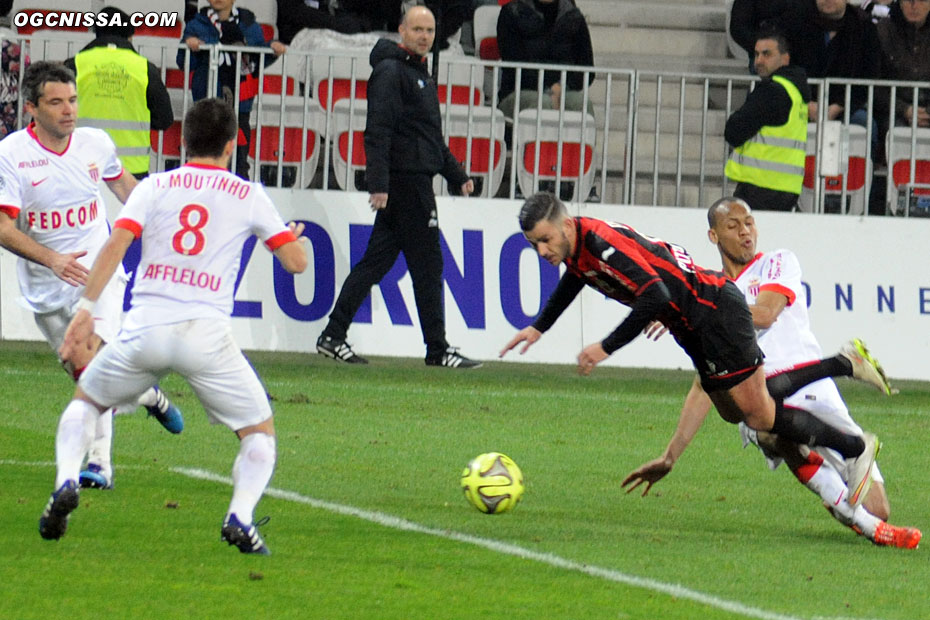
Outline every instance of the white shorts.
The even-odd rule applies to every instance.
[[[263,422],[273,416],[267,394],[256,373],[234,341],[228,321],[218,321],[214,319],[197,319],[120,333],[118,339],[102,349],[87,367],[79,381],[80,388],[97,404],[106,407],[127,401],[154,384],[170,371],[175,371],[187,380],[202,404],[212,423],[222,423],[234,431]]]
[[[123,314],[123,305],[127,278],[122,269],[118,269],[101,293],[95,306],[94,315],[94,332],[105,342],[111,342],[115,341],[119,332]],[[56,353],[63,342],[64,336],[68,326],[75,313],[73,306],[66,306],[55,311],[34,314],[35,322],[48,343]]]
[[[834,381],[830,379],[822,379],[804,387],[784,400],[784,405],[808,411],[822,421],[844,432],[859,436],[863,434],[861,427],[852,419]],[[749,428],[743,423],[739,424],[744,447],[750,443],[756,445],[763,453],[771,469],[775,469],[784,461],[781,457],[768,451],[758,444],[756,432]],[[817,446],[813,449],[827,461],[838,471],[843,479],[847,480],[846,461],[839,453],[831,449]],[[884,480],[876,463],[872,471],[872,480],[883,484]]]

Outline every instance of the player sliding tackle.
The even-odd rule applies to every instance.
[[[798,260],[790,250],[777,250],[765,253],[757,253],[757,227],[749,205],[737,198],[727,197],[715,202],[708,211],[709,238],[718,248],[725,273],[743,293],[758,331],[758,341],[765,354],[765,371],[771,381],[785,369],[805,364],[820,357],[821,349],[810,327]],[[848,495],[845,461],[835,452],[824,448],[813,449],[762,431],[754,431],[740,423],[744,444],[753,443],[763,452],[772,470],[784,461],[798,480],[822,499],[824,504],[837,520],[879,545],[916,548],[921,538],[921,530],[887,524],[890,511],[882,476],[876,462],[871,475],[872,486],[866,493],[863,505],[853,508],[845,500]],[[663,455],[642,465],[627,476],[622,484],[631,491],[644,483],[643,496],[648,493],[653,484],[667,475],[694,437],[709,412],[712,403],[696,378],[683,404],[679,424]],[[826,421],[853,434],[861,434],[862,430],[853,420],[833,381],[825,379],[807,385],[785,400],[785,406],[806,410]],[[860,340],[845,345],[851,356],[868,356]],[[657,330],[647,330],[648,335],[658,338],[666,331],[660,325]]]
[[[579,374],[586,375],[599,363],[639,335],[654,320],[665,325],[692,360],[703,388],[723,418],[730,423],[744,422],[752,430],[773,432],[796,443],[829,447],[844,457],[852,490],[846,500],[853,508],[861,503],[879,445],[874,434],[853,435],[825,423],[805,411],[784,407],[783,399],[811,381],[833,375],[852,375],[888,391],[887,383],[869,359],[854,351],[783,373],[767,384],[762,367],[763,354],[757,343],[752,317],[741,292],[722,273],[696,266],[684,247],[642,235],[628,226],[584,217],[570,217],[564,205],[550,193],[538,193],[525,202],[518,217],[522,231],[540,257],[555,266],[564,263],[567,269],[535,322],[517,333],[502,349],[500,356],[522,343],[523,354],[560,316],[586,284],[632,309],[628,315],[609,336],[584,348],[577,357]]]
[[[183,138],[190,160],[182,168],[149,176],[135,188],[115,224],[113,232],[91,269],[84,293],[59,353],[66,360],[87,348],[93,329],[92,309],[133,239],[141,238],[141,255],[132,305],[117,339],[98,354],[80,377],[74,398],[61,415],[56,438],[57,475],[54,492],[38,523],[41,537],[56,540],[65,533],[69,515],[78,505],[77,471],[89,443],[96,418],[108,407],[138,393],[172,370],[186,378],[212,422],[221,423],[235,432],[241,443],[233,467],[233,496],[221,530],[221,538],[245,553],[269,553],[253,522],[253,512],[272,475],[276,460],[276,444],[272,413],[265,390],[255,372],[232,339],[230,316],[243,245],[253,234],[260,238],[288,272],[299,273],[307,267],[306,251],[299,241],[304,224],[285,224],[260,184],[241,181],[226,170],[235,146],[238,127],[235,113],[219,99],[205,99],[192,106],[184,121]],[[186,176],[196,181],[190,188],[183,187]],[[156,275],[170,273],[191,275],[167,278]]]

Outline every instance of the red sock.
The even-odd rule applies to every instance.
[[[797,479],[803,484],[807,484],[810,480],[823,464],[824,460],[819,454],[812,450],[811,450],[808,455],[805,462],[795,470],[792,470]]]

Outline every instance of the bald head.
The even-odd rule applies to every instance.
[[[712,229],[716,228],[718,223],[728,215],[733,207],[737,206],[743,209],[746,213],[751,214],[751,208],[744,200],[732,196],[728,196],[717,200],[709,207],[707,214],[708,227]]]
[[[402,25],[407,23],[411,18],[415,18],[427,15],[435,22],[434,16],[431,10],[425,6],[416,5],[411,7],[403,14],[401,22]]]
[[[432,12],[425,6],[413,6],[405,12],[398,29],[401,36],[401,45],[409,51],[424,57],[431,50],[435,37],[435,19]]]

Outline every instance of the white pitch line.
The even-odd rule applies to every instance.
[[[803,620],[798,617],[776,613],[720,598],[689,589],[683,586],[630,575],[611,569],[576,562],[548,553],[541,553],[512,544],[471,535],[428,527],[388,514],[312,498],[298,493],[269,487],[265,490],[265,495],[364,520],[395,529],[419,533],[478,546],[492,551],[541,563],[554,567],[581,573],[611,581],[663,593],[671,596],[690,600],[747,617],[765,620]],[[182,468],[169,468],[173,472],[194,478],[232,485],[231,478],[200,469]],[[0,466],[55,467],[55,463],[48,461],[25,461],[0,459]],[[860,618],[815,616],[812,620],[865,620]],[[147,465],[121,465],[120,469],[152,469]]]
[[[682,586],[627,574],[611,569],[576,562],[548,553],[542,553],[504,542],[422,525],[388,514],[312,498],[298,493],[269,487],[265,492],[267,496],[308,505],[312,507],[343,515],[350,516],[391,528],[428,535],[482,547],[495,552],[509,555],[563,569],[581,573],[611,581],[662,593],[675,597],[686,599],[747,617],[765,620],[802,620],[796,617],[768,611],[699,592]],[[200,469],[180,468],[170,468],[173,472],[194,478],[232,485],[231,478]]]

